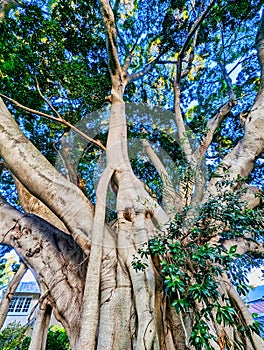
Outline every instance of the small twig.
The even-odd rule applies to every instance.
[[[158,59],[157,64],[178,64],[178,61],[164,60],[159,60]]]
[[[133,52],[135,48],[138,44],[140,39],[143,32],[143,29],[142,29],[137,38],[131,49],[128,53],[123,66],[122,69],[124,72],[128,72],[127,71],[130,65],[132,59],[133,53]]]
[[[155,60],[145,66],[142,70],[138,72],[133,74],[129,74],[128,76],[128,80],[129,82],[137,80],[141,78],[147,74],[154,66],[157,61]]]
[[[223,73],[223,75],[227,85],[229,94],[229,98],[230,102],[234,103],[234,91],[232,85],[232,81],[227,72],[225,66],[221,60],[220,60],[219,64],[220,64],[221,69]]]
[[[42,99],[45,101],[52,110],[57,116],[59,119],[63,119],[59,113],[53,106],[48,99],[46,99],[44,95],[42,93],[40,89],[39,84],[37,78],[35,78],[37,90]]]

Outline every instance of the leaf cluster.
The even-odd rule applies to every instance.
[[[245,190],[241,188],[236,194],[231,187],[235,185],[230,180],[222,179],[218,183],[218,195],[212,197],[198,208],[195,217],[190,217],[190,208],[185,208],[182,212],[177,214],[166,229],[160,234],[152,239],[138,250],[139,257],[134,255],[133,266],[136,270],[143,271],[147,265],[142,258],[157,256],[160,260],[160,273],[163,279],[164,289],[177,313],[182,314],[191,313],[193,322],[189,342],[197,349],[214,349],[210,343],[215,337],[210,331],[209,322],[217,322],[220,326],[233,325],[240,322],[235,321],[238,317],[235,306],[230,303],[229,297],[219,290],[223,273],[231,276],[239,293],[245,295],[248,287],[246,283],[245,272],[243,257],[237,253],[237,245],[233,245],[228,251],[221,245],[221,241],[237,237],[244,237],[249,234],[257,240],[263,237],[263,216],[259,210],[246,209],[246,203],[240,200],[241,193]],[[215,237],[219,237],[214,243],[211,239]],[[256,324],[254,324],[254,331],[258,331]],[[241,187],[244,180],[240,179]]]
[[[28,350],[30,343],[30,336],[26,335],[27,327],[20,324],[21,323],[14,322],[8,325],[0,334],[0,348],[3,350]],[[60,327],[56,326],[51,326],[48,331],[46,347],[46,350],[70,350],[70,346],[68,338],[64,329]]]

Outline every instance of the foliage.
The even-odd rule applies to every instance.
[[[8,284],[14,275],[17,270],[19,266],[15,258],[11,257],[7,258],[0,258],[0,288],[4,287],[4,286],[8,285]]]
[[[64,329],[58,326],[53,326],[49,328],[47,340],[46,350],[70,350],[70,347],[68,338]]]
[[[0,334],[0,348],[3,350],[27,350],[29,346],[30,341],[30,337],[29,337],[25,335],[26,327],[22,326],[18,323],[14,322],[8,325]]]
[[[18,323],[14,322],[8,325],[0,334],[0,348],[3,350],[27,350],[29,346],[30,342],[30,337],[26,335],[27,326],[22,326]],[[69,340],[64,329],[58,326],[51,326],[48,331],[46,350],[70,350]]]
[[[42,93],[63,117],[72,124],[76,124],[89,113],[104,106],[110,88],[103,28],[99,7],[96,1],[67,1],[48,1],[43,8],[43,2],[27,1],[9,13],[0,24],[0,92],[22,102],[27,100],[27,106],[45,112],[52,112],[36,90],[36,78]],[[236,95],[237,103],[222,126],[216,133],[212,144],[207,154],[209,166],[213,172],[223,157],[244,133],[238,119],[239,113],[249,109],[256,94],[259,82],[257,57],[254,42],[262,1],[253,1],[245,0],[239,5],[229,1],[221,1],[213,7],[211,15],[207,17],[200,28],[193,67],[190,73],[182,82],[182,107],[186,123],[196,135],[195,139],[201,138],[204,133],[206,122],[228,97],[227,88],[219,63],[221,59],[232,77],[232,86]],[[193,7],[192,1],[168,1],[161,2],[151,1],[139,4],[136,0],[130,3],[120,2],[120,9],[116,15],[119,34],[120,59],[124,61],[127,50],[134,48],[130,70],[137,71],[157,58],[157,54],[163,53],[162,60],[175,60],[182,47],[187,31],[195,21],[199,13]],[[130,83],[125,93],[125,100],[160,105],[172,110],[173,106],[173,97],[171,91],[175,65],[162,65],[158,64],[153,67],[151,75],[144,76],[142,80]],[[67,129],[56,122],[30,115],[22,110],[10,105],[13,114],[26,134],[53,164],[57,156],[56,148],[60,149],[61,138]],[[94,147],[89,147],[81,161],[78,171],[81,178],[86,177],[87,193],[93,201],[95,197],[95,189],[85,174],[95,171],[99,151]],[[180,148],[162,133],[153,129],[151,138],[172,156],[174,162]],[[3,192],[8,190],[12,204],[16,202],[12,180],[7,173],[2,174]],[[160,201],[160,190],[152,176],[143,179]],[[133,161],[133,166],[137,175],[146,173],[154,175],[151,166],[142,169],[142,163]],[[132,136],[141,132],[139,123],[129,130]],[[97,137],[105,143],[107,132]],[[182,163],[181,155],[177,160]],[[257,165],[255,174],[259,174]]]
[[[241,190],[234,193],[232,190],[233,182],[222,178],[217,184],[218,194],[210,197],[207,202],[194,209],[192,217],[187,207],[181,212],[175,215],[174,219],[162,233],[152,239],[137,251],[140,257],[134,255],[133,266],[136,271],[145,269],[147,265],[143,260],[149,256],[160,256],[160,273],[163,279],[164,289],[177,313],[182,314],[193,313],[193,324],[189,342],[198,350],[204,349],[213,350],[210,340],[216,336],[211,333],[208,321],[216,322],[220,325],[236,325],[239,331],[247,332],[251,329],[259,334],[258,324],[256,321],[249,329],[236,322],[237,311],[235,305],[231,304],[228,295],[220,293],[219,288],[222,274],[230,275],[239,294],[247,295],[248,289],[246,273],[250,270],[249,264],[239,264],[242,257],[238,254],[236,244],[228,250],[219,243],[213,243],[214,237],[220,236],[220,243],[229,238],[244,237],[248,234],[258,240],[264,235],[263,209],[246,209],[246,203],[241,200],[239,195],[247,190],[242,188],[245,180],[239,179]]]

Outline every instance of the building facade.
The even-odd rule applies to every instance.
[[[38,285],[34,280],[29,282],[21,282],[18,287],[9,305],[8,313],[4,324],[3,329],[10,323],[14,322],[19,323],[23,325],[30,324],[34,322],[34,312],[38,302],[40,295],[40,290]]]

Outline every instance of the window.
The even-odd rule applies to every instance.
[[[31,302],[32,298],[30,297],[13,297],[9,305],[9,309],[8,312],[11,313],[27,313],[29,309]]]

